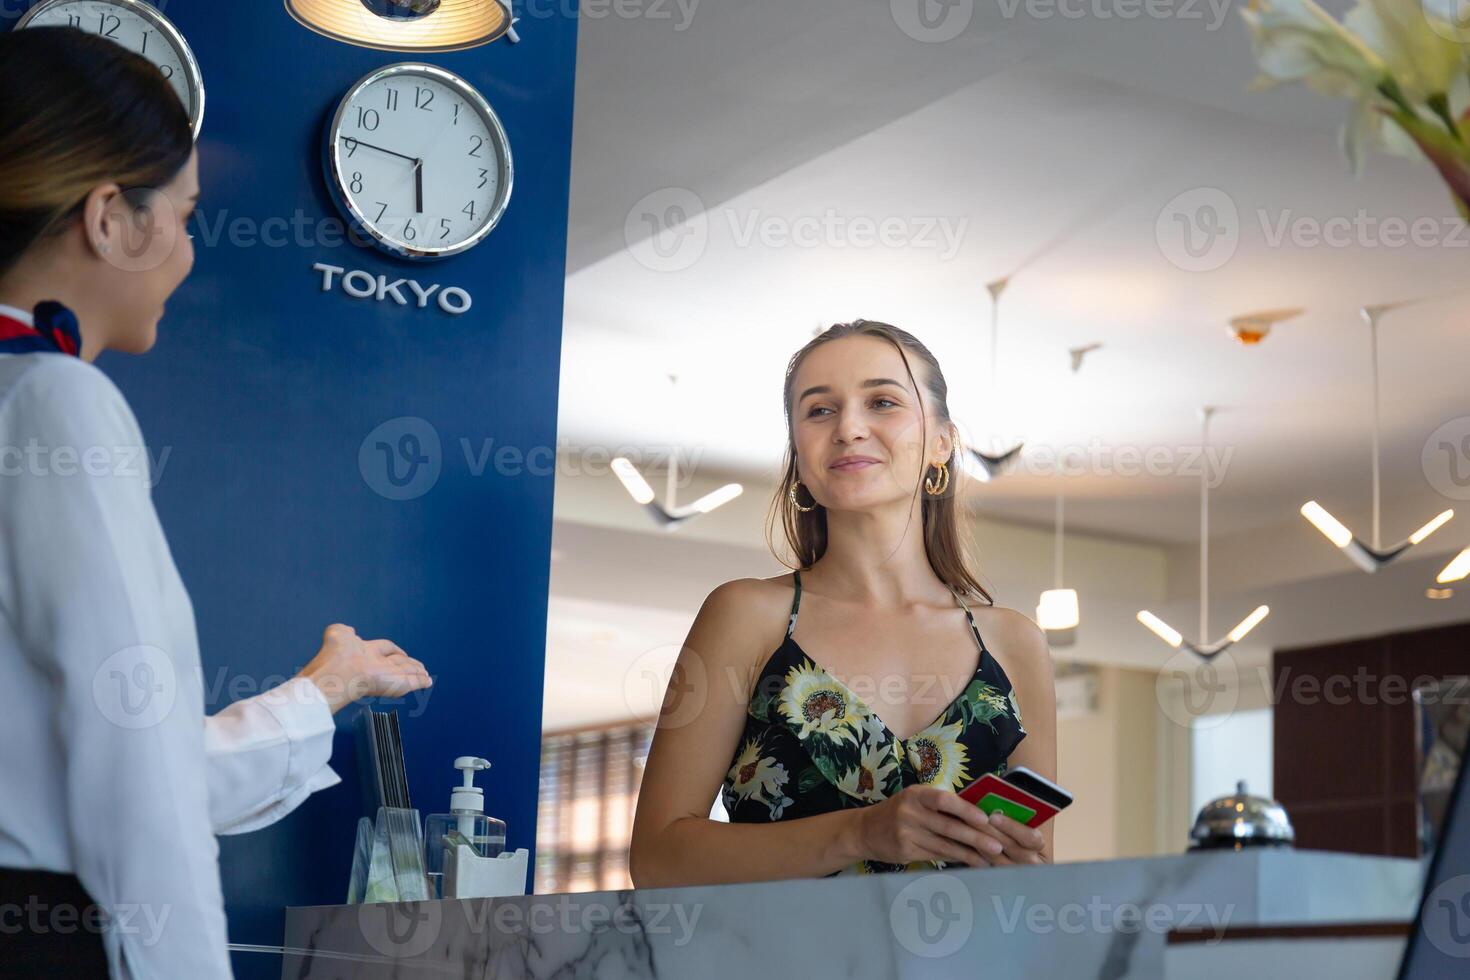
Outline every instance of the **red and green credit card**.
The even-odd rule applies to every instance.
[[[988,815],[997,810],[1027,826],[1038,827],[1059,812],[1058,808],[1009,783],[994,774],[986,774],[960,791],[958,795],[977,806]]]

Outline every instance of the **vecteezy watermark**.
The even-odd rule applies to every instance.
[[[1218,906],[1211,903],[1177,902],[1152,902],[1145,904],[1110,901],[1098,895],[1089,896],[1085,902],[1075,900],[1058,904],[1030,902],[1023,896],[1007,897],[993,893],[991,903],[1002,932],[1010,935],[1021,929],[1024,919],[1024,931],[1037,935],[1060,933],[1072,935],[1149,932],[1163,934],[1175,929],[1193,929],[1207,924],[1215,934],[1205,942],[1212,945],[1219,942],[1235,909],[1235,903]]]
[[[337,216],[310,216],[300,208],[295,209],[289,218],[278,215],[270,215],[263,218],[246,214],[232,217],[229,208],[220,208],[212,212],[200,207],[195,213],[193,219],[197,232],[193,238],[196,245],[212,249],[223,243],[238,249],[261,247],[276,249],[291,247],[299,249],[338,248],[347,243],[357,247],[372,247],[373,238]]]
[[[39,5],[42,0],[0,0],[0,20],[17,20],[23,16],[31,9]],[[171,0],[150,0],[150,5],[162,13],[167,11]],[[110,25],[111,20],[105,22]],[[97,16],[94,12],[91,16]]]
[[[1128,21],[1142,19],[1162,20],[1203,21],[1205,31],[1217,31],[1226,21],[1233,0],[994,0],[1004,19],[1015,19],[1019,12],[1029,19],[1045,21],[1053,19],[1074,20],[1089,19],[1105,21],[1114,20]]]
[[[1290,208],[1272,212],[1266,209],[1257,209],[1256,214],[1265,244],[1272,249],[1288,245],[1298,248],[1339,248],[1395,249],[1408,247],[1421,248],[1470,248],[1470,231],[1464,221],[1457,217],[1420,216],[1410,219],[1395,215],[1379,216],[1360,208],[1351,215],[1330,215],[1326,217],[1297,213]]]
[[[367,944],[383,956],[399,961],[421,955],[433,947],[449,923],[455,936],[496,934],[526,937],[549,936],[588,936],[594,946],[598,937],[611,933],[640,942],[651,936],[672,936],[669,944],[679,949],[691,941],[703,910],[703,903],[678,903],[637,900],[630,893],[620,893],[612,902],[571,894],[518,897],[486,902],[428,902],[363,904],[358,911],[358,926]],[[620,949],[630,940],[619,939]],[[454,919],[463,916],[463,925]]]
[[[895,939],[912,954],[926,958],[940,958],[952,955],[965,946],[974,930],[976,913],[971,892],[958,877],[941,873],[928,873],[917,876],[894,896],[889,908],[889,922]]]
[[[1421,927],[1431,944],[1447,956],[1460,959],[1470,958],[1470,874],[1460,874],[1441,883],[1424,899]]]
[[[124,730],[144,730],[168,721],[186,684],[201,693],[206,713],[212,713],[243,699],[263,696],[265,704],[319,705],[322,698],[345,694],[348,701],[356,701],[372,692],[375,682],[366,676],[343,677],[319,674],[303,684],[292,684],[298,675],[251,675],[221,667],[208,678],[201,664],[179,667],[172,656],[158,647],[140,645],[119,650],[102,661],[92,673],[92,697],[97,710],[109,722]],[[410,718],[422,716],[434,689],[429,686],[401,697]]]
[[[366,484],[375,492],[389,500],[404,501],[423,496],[438,482],[442,465],[442,451],[438,431],[423,418],[405,416],[386,421],[375,428],[365,437],[359,448],[359,470]]]
[[[0,902],[0,937],[24,934],[71,936],[80,932],[100,935],[109,932],[132,937],[134,942],[145,947],[157,945],[172,911],[172,905],[129,902],[112,902],[105,911],[97,904],[81,907],[68,903],[49,903],[32,894],[23,902]]]
[[[449,462],[462,458],[464,471],[476,479],[489,473],[507,478],[549,478],[602,477],[611,473],[613,459],[626,458],[638,469],[665,468],[676,454],[681,465],[675,487],[682,488],[692,485],[703,449],[653,445],[576,445],[560,438],[556,445],[521,446],[498,442],[494,436],[460,437],[455,441],[459,452],[446,454],[437,428],[419,416],[403,416],[383,422],[368,433],[358,449],[359,472],[368,488],[390,500],[411,500],[432,491]]]
[[[942,43],[958,38],[969,26],[975,14],[975,0],[890,0],[890,9],[893,20],[902,32],[914,40],[926,43]]]
[[[690,268],[701,259],[713,236],[733,248],[863,250],[882,248],[931,251],[939,261],[951,261],[959,253],[969,228],[969,217],[936,215],[880,215],[846,212],[830,206],[817,213],[781,214],[758,208],[733,208],[707,209],[697,194],[686,188],[664,188],[645,196],[631,208],[625,220],[625,243],[636,261],[655,272],[677,272]]]
[[[1235,904],[1217,905],[1201,902],[1116,902],[1097,894],[1064,902],[1034,902],[1022,895],[990,895],[989,910],[995,917],[995,929],[1005,936],[1022,932],[1044,937],[1053,934],[1168,933],[1176,929],[1206,929],[1214,935],[1204,942],[1219,943],[1235,911]],[[888,905],[888,922],[899,944],[911,954],[933,958],[958,954],[976,931],[981,913],[967,884],[952,874],[928,873],[915,876]]]
[[[158,647],[140,645],[120,650],[107,657],[94,672],[92,682],[93,700],[99,711],[105,719],[120,728],[130,730],[146,729],[163,723],[173,710],[179,694],[179,673],[169,655]]]
[[[123,191],[122,196],[128,208],[129,219],[121,224],[121,236],[116,250],[110,241],[99,246],[100,256],[112,266],[126,272],[147,272],[158,268],[173,255],[180,242],[187,234],[178,220],[178,212],[169,196],[160,189],[146,187],[134,187]]]
[[[1470,44],[1470,3],[1465,0],[1420,0],[1420,5],[1430,28],[1433,32],[1446,40],[1459,44]]]
[[[1192,272],[1212,271],[1225,265],[1233,256],[1239,243],[1240,233],[1239,215],[1233,199],[1220,188],[1206,187],[1183,191],[1164,205],[1156,219],[1155,230],[1156,241],[1165,258],[1180,269]]]
[[[1470,706],[1470,688],[1451,686],[1432,687],[1435,676],[1376,672],[1361,664],[1353,669],[1326,673],[1296,671],[1290,664],[1274,669],[1266,664],[1243,669],[1227,650],[1207,661],[1183,649],[1169,658],[1156,674],[1156,696],[1164,716],[1185,728],[1210,728],[1227,721],[1246,692],[1254,692],[1246,703],[1272,706],[1283,703],[1308,706],[1399,706],[1413,701],[1417,689],[1419,703]]]
[[[1320,215],[1302,213],[1290,208],[1279,209],[1257,208],[1251,213],[1255,222],[1243,220],[1233,198],[1220,188],[1202,187],[1181,192],[1164,205],[1156,219],[1155,238],[1161,252],[1168,262],[1187,272],[1209,272],[1221,268],[1233,258],[1247,230],[1258,229],[1260,243],[1266,248],[1335,249],[1470,248],[1470,226],[1455,215],[1406,217],[1397,215],[1376,215],[1361,207],[1350,214]]]
[[[445,903],[430,901],[396,903],[384,902],[368,902],[359,906],[358,925],[365,942],[377,952],[396,961],[419,956],[428,951],[438,939],[442,929],[443,907]]]
[[[1450,420],[1437,427],[1425,441],[1421,454],[1421,464],[1427,480],[1436,491],[1451,499],[1463,501],[1470,500],[1470,416],[1461,416]]]
[[[647,268],[661,272],[681,271],[694,265],[702,256],[708,244],[709,220],[702,200],[688,188],[665,188],[650,193],[634,204],[625,218],[625,243],[636,261]]]
[[[653,647],[640,654],[624,672],[623,693],[625,707],[643,724],[655,724],[658,728],[679,728],[697,719],[704,709],[710,689],[709,680],[703,659],[692,649],[685,650],[677,643]]]
[[[1170,656],[1156,673],[1156,700],[1164,716],[1182,728],[1211,728],[1223,723],[1232,715],[1239,698],[1239,689],[1225,679],[1227,674],[1233,675],[1237,667],[1228,649],[1207,661],[1191,651],[1180,649]],[[1200,638],[1198,642],[1211,643],[1211,638]]]
[[[299,705],[315,705],[320,703],[319,697],[293,682],[299,678],[298,674],[287,675],[279,674],[251,675],[220,666],[208,677],[201,667],[198,680],[203,689],[205,712],[211,714],[239,701],[264,695],[266,704]],[[375,688],[374,680],[362,674],[345,678],[332,674],[316,673],[309,682],[329,700],[335,695],[344,695],[347,702],[353,703],[369,695]],[[375,701],[382,704],[404,703],[407,718],[417,718],[424,714],[434,689],[429,686],[395,698],[376,696]]]
[[[0,478],[34,477],[43,478],[69,478],[79,476],[141,480],[154,488],[160,482],[172,452],[172,446],[162,447],[155,456],[147,446],[85,446],[44,444],[33,436],[22,446],[0,445]]]
[[[1166,444],[1107,444],[1095,436],[1087,444],[1061,444],[1027,443],[1024,451],[1012,465],[1011,471],[1036,476],[1052,475],[1135,478],[1140,476],[1206,478],[1212,488],[1223,484],[1237,449],[1234,445]],[[959,422],[962,445],[967,449],[995,453],[1002,452],[1015,443],[997,439],[977,439],[972,434],[973,427]]]
[[[523,20],[544,20],[556,17],[595,20],[607,19],[661,21],[671,22],[673,32],[681,33],[690,27],[701,0],[515,0],[516,16]]]

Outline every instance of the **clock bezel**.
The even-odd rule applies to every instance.
[[[93,2],[124,9],[153,25],[181,57],[187,84],[193,96],[193,109],[185,108],[190,112],[192,138],[197,142],[202,127],[205,105],[205,87],[198,61],[183,34],[160,10],[143,0],[44,0],[28,10],[16,23],[16,30],[24,29],[39,15],[52,8],[85,2]],[[127,50],[134,50],[119,44]]]
[[[486,99],[472,84],[452,71],[425,62],[407,61],[383,66],[365,75],[350,87],[340,100],[324,131],[323,156],[325,181],[335,204],[354,229],[367,236],[376,247],[396,257],[420,262],[437,260],[461,254],[482,242],[499,223],[508,207],[512,192],[514,167],[509,139],[499,117]],[[354,204],[339,164],[336,146],[342,123],[354,99],[365,89],[385,79],[408,76],[427,77],[448,87],[466,101],[485,122],[491,141],[496,144],[499,176],[497,191],[488,217],[473,235],[454,245],[443,248],[421,248],[379,231]]]

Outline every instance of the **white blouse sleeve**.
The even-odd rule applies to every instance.
[[[153,509],[141,433],[120,392],[93,366],[58,354],[28,369],[0,405],[0,445],[39,446],[40,469],[6,482],[0,505],[0,598],[24,655],[47,680],[53,730],[14,735],[37,740],[57,740],[67,807],[54,818],[66,825],[73,874],[118,926],[102,932],[113,978],[219,980],[231,978],[221,886],[207,789],[202,680],[192,612]]]
[[[309,678],[298,677],[260,695],[239,701],[205,719],[205,746],[208,763],[209,799],[212,825],[216,834],[238,834],[260,829],[286,816],[313,792],[338,784],[341,778],[328,766],[335,728],[332,713],[323,694]]]

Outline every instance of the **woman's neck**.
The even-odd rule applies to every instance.
[[[887,510],[855,512],[829,511],[827,515],[827,547],[822,557],[803,578],[803,586],[812,578],[820,591],[876,609],[900,609],[919,602],[943,603],[948,597],[947,589],[934,573],[925,546],[921,502],[912,501],[911,515],[902,502]]]

